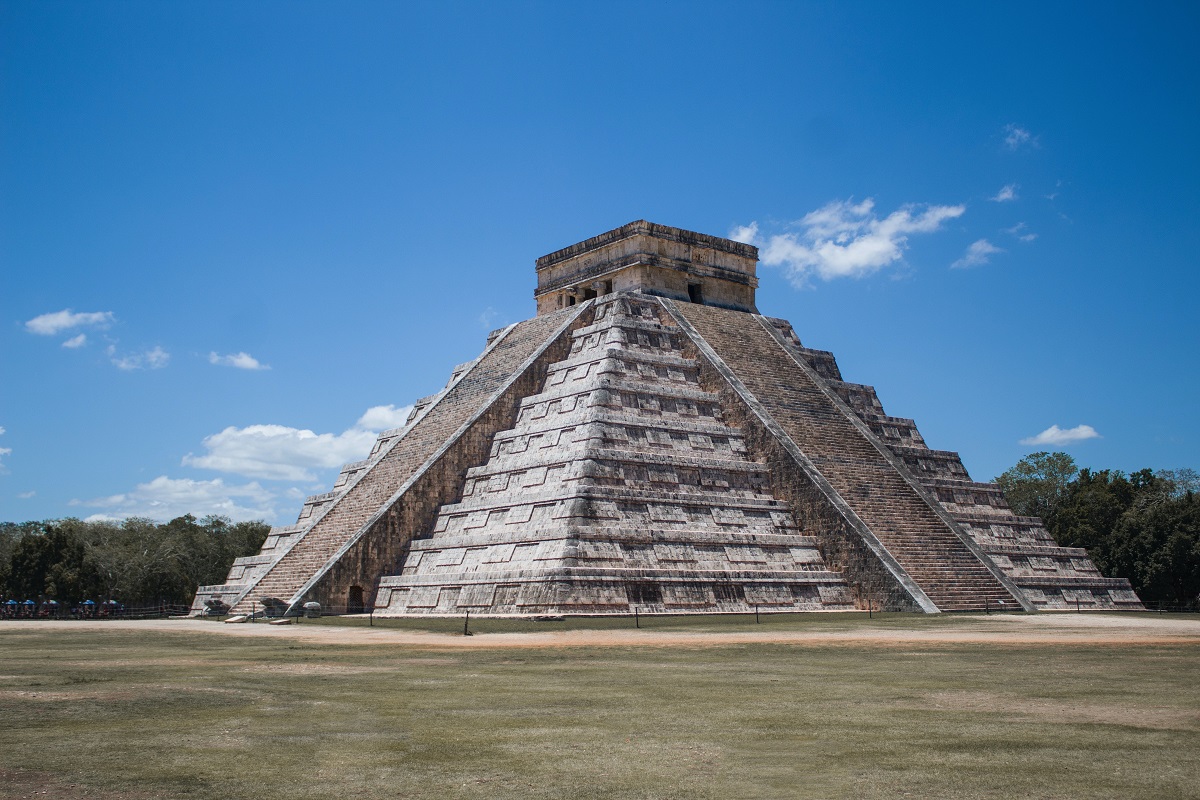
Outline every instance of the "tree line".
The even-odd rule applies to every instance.
[[[1084,547],[1104,576],[1128,578],[1140,598],[1146,603],[1191,607],[1200,607],[1200,476],[1192,469],[1152,471],[1146,468],[1128,475],[1120,471],[1079,469],[1070,454],[1041,452],[1028,455],[996,479],[1015,514],[1040,517],[1053,538],[1061,546]]]
[[[0,600],[54,600],[66,604],[113,599],[126,605],[191,604],[197,586],[223,582],[235,558],[257,554],[271,526],[261,521],[234,523],[223,517],[186,515],[164,523],[133,517],[119,522],[70,519],[22,523],[0,522]],[[1120,471],[1079,469],[1069,454],[1040,452],[1027,456],[996,479],[1015,514],[1040,517],[1059,546],[1084,547],[1104,576],[1128,578],[1144,602],[1200,607],[1200,477],[1194,470],[1143,470],[1127,475]]]
[[[90,599],[96,602],[115,600],[127,606],[176,605],[190,604],[199,585],[223,583],[235,557],[257,554],[271,526],[259,521],[234,523],[220,516],[208,516],[200,520],[189,514],[161,524],[141,517],[118,521],[85,521],[70,519],[20,523],[0,522],[0,599],[43,601],[53,599],[64,605],[73,605]]]

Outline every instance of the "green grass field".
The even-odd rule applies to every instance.
[[[0,797],[25,797],[36,788],[52,797],[151,798],[662,798],[843,797],[889,798],[1167,798],[1200,797],[1200,648],[1188,645],[1141,646],[949,645],[638,647],[445,650],[392,646],[333,646],[282,640],[104,629],[42,631],[0,624]],[[764,623],[843,630],[865,625],[926,626],[963,624],[956,620],[895,615],[882,621],[843,615]],[[647,625],[675,630],[731,629],[754,622],[752,620],[649,620]],[[480,620],[473,630],[525,630],[531,623]],[[461,630],[461,622],[389,623],[427,630]],[[629,620],[577,623],[629,627]]]

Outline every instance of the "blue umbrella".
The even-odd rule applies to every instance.
[[[7,601],[6,605],[11,605],[15,606],[20,604],[15,599],[11,599]]]
[[[83,605],[88,606],[95,606],[96,604],[94,601],[89,599],[83,602]]]
[[[25,601],[24,601],[23,605],[29,606],[33,606],[38,605],[32,600],[27,600]]]

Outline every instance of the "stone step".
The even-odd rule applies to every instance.
[[[304,537],[268,571],[234,608],[238,611],[247,610],[250,600],[259,597],[276,597],[289,601],[375,513],[383,509],[388,499],[497,391],[510,379],[518,368],[576,311],[540,316],[519,324],[500,339],[449,388],[437,398],[422,416],[412,422],[400,438],[334,500]]]
[[[1021,605],[880,451],[827,394],[811,371],[801,368],[779,342],[751,315],[704,306],[680,303],[673,306],[685,318],[798,447],[887,550],[939,608],[957,609],[972,606],[971,595],[978,598],[1005,597],[1015,606]]]

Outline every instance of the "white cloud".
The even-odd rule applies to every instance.
[[[981,265],[988,263],[990,256],[994,254],[1005,252],[1002,248],[994,246],[986,239],[980,239],[969,245],[963,256],[951,264],[951,268],[963,268]]]
[[[856,205],[849,201],[836,201],[808,214],[794,225],[799,231],[773,235],[763,240],[755,241],[759,236],[757,222],[735,228],[731,235],[759,244],[762,262],[769,266],[782,266],[793,285],[804,286],[812,274],[826,280],[843,277],[862,277],[873,273],[899,260],[907,248],[909,234],[935,232],[945,221],[962,216],[966,206],[925,206],[907,205],[881,219],[874,213],[874,201],[869,198]]]
[[[208,359],[210,364],[232,367],[245,370],[270,370],[269,365],[263,364],[249,354],[244,352],[239,352],[235,354],[220,355],[215,352],[210,352]]]
[[[170,355],[159,346],[155,346],[153,349],[138,353],[118,357],[114,346],[110,345],[107,350],[111,362],[119,369],[127,371],[142,369],[157,369],[165,367],[169,363]]]
[[[84,346],[87,342],[87,337],[85,333],[81,333],[63,342],[62,347],[70,349],[75,349]]]
[[[1014,124],[1009,124],[1004,128],[1005,135],[1004,144],[1011,151],[1017,150],[1024,146],[1034,147],[1038,147],[1038,139],[1029,130]]]
[[[757,242],[759,227],[757,222],[752,222],[748,225],[744,226],[736,226],[731,229],[728,238],[732,240],[746,244],[756,244]]]
[[[1017,183],[1004,185],[996,195],[989,199],[995,202],[1008,202],[1018,199],[1017,191],[1019,187]]]
[[[1022,242],[1028,243],[1036,240],[1038,234],[1027,232],[1027,224],[1023,222],[1019,222],[1010,228],[1005,229],[1005,232],[1015,237]]]
[[[100,509],[99,513],[89,516],[87,520],[116,519],[134,516],[166,521],[188,513],[201,517],[212,514],[229,517],[236,522],[259,519],[273,520],[276,516],[274,493],[255,482],[239,485],[226,484],[221,478],[210,480],[172,479],[165,476],[160,476],[147,483],[139,484],[130,492],[84,501],[72,500],[71,505]]]
[[[1095,438],[1100,438],[1100,434],[1091,426],[1082,424],[1070,429],[1061,429],[1055,424],[1035,436],[1019,440],[1020,444],[1030,446],[1057,445],[1064,445]]]
[[[0,459],[9,455],[12,453],[12,449],[0,447]],[[0,461],[0,471],[4,471],[6,468],[2,461]]]
[[[403,425],[412,406],[399,408],[389,405],[370,408],[359,419],[353,427],[339,434],[327,433],[318,434],[310,430],[272,424],[252,425],[241,428],[231,426],[204,439],[202,443],[208,453],[198,456],[190,453],[182,459],[183,465],[270,480],[311,481],[318,479],[313,470],[334,468],[367,457],[376,440],[378,431]]]
[[[2,426],[0,426],[0,435],[3,435],[5,432],[6,434],[6,429]]]
[[[370,407],[357,421],[355,427],[364,430],[376,432],[404,426],[414,406],[409,405],[398,408],[391,404],[383,406]]]
[[[22,492],[17,494],[17,499],[30,499],[36,496],[36,491],[30,491]]]
[[[26,322],[25,326],[27,331],[39,335],[54,335],[72,328],[87,326],[106,328],[116,320],[113,312],[86,312],[76,313],[69,309],[40,315]]]
[[[231,427],[205,438],[202,443],[208,453],[199,457],[189,453],[183,460],[184,465],[253,477],[274,480],[313,481],[317,477],[311,470],[337,467],[344,463],[362,459],[368,454],[376,438],[373,433],[354,428],[341,434],[317,434],[312,431],[271,424]]]

